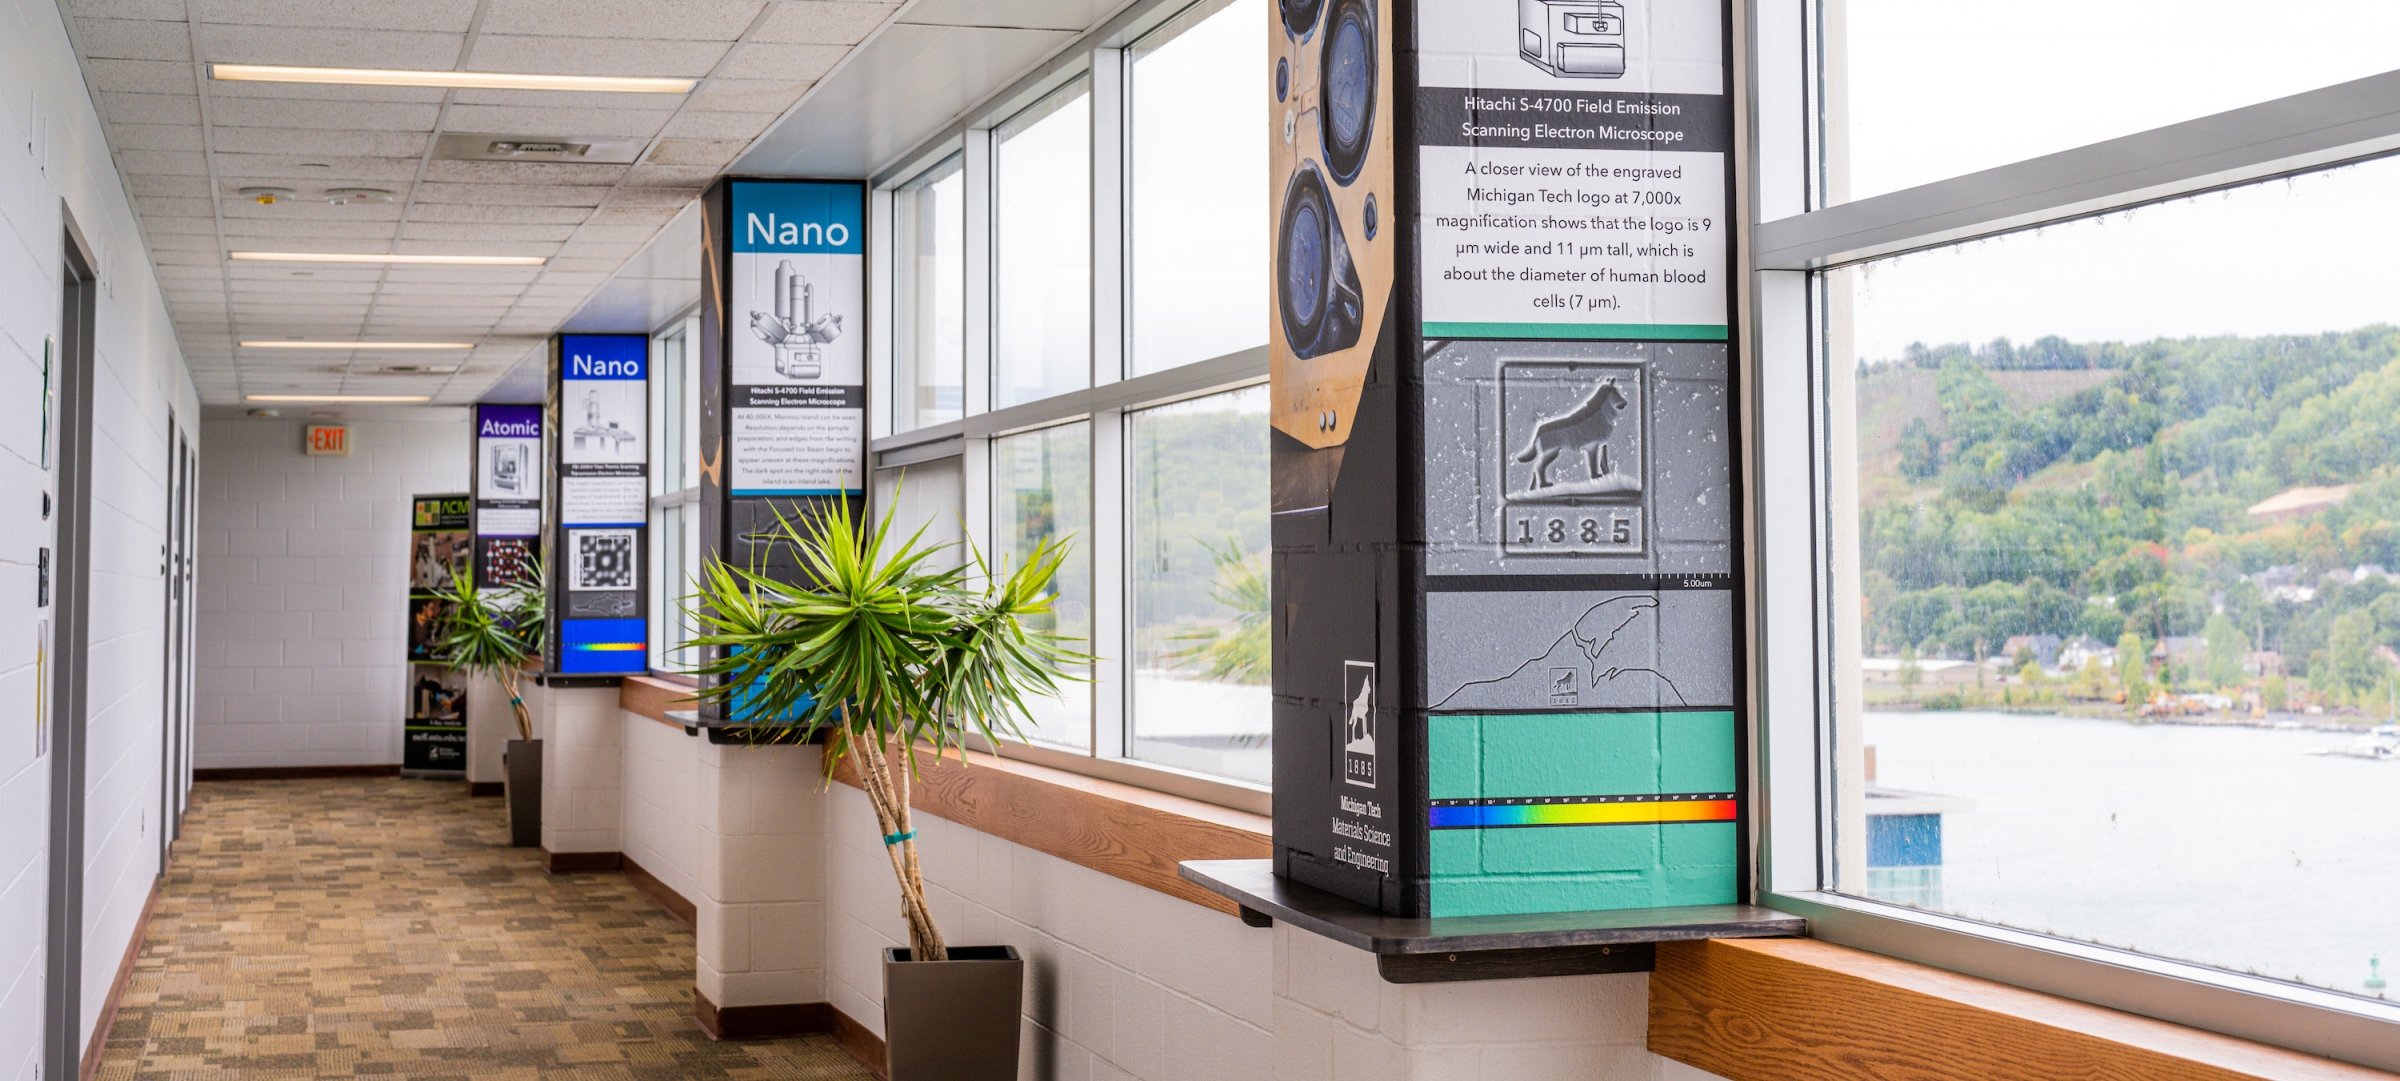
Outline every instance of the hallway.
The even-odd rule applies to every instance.
[[[468,798],[456,783],[346,779],[202,783],[106,1047],[100,1078],[250,1079],[387,1077],[417,1079],[845,1079],[871,1076],[823,1037],[746,1043],[711,1041],[692,1018],[693,933],[617,874],[549,876],[534,850],[509,848],[500,800]]]

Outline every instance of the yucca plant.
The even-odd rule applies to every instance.
[[[1039,544],[1016,568],[997,575],[971,544],[964,560],[944,557],[956,546],[926,542],[923,529],[896,539],[889,511],[866,532],[843,500],[836,500],[826,512],[796,521],[781,516],[769,535],[769,545],[788,548],[810,585],[786,583],[712,557],[704,563],[685,607],[702,633],[692,640],[710,658],[692,671],[704,678],[700,697],[791,742],[823,737],[826,774],[855,753],[858,779],[873,808],[900,890],[913,960],[944,961],[949,955],[926,901],[910,805],[910,785],[922,754],[965,756],[964,735],[976,732],[997,748],[1000,737],[1020,737],[1029,702],[1053,695],[1089,657],[1049,629],[1053,579],[1066,552],[1064,540]]]
[[[530,712],[519,693],[522,664],[542,649],[546,620],[542,592],[537,584],[543,579],[538,565],[531,567],[517,585],[477,586],[470,570],[454,570],[449,586],[434,590],[434,595],[446,603],[433,637],[432,653],[443,663],[475,675],[494,678],[507,694],[521,739],[532,740]]]

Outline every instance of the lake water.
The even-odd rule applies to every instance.
[[[2362,995],[2370,954],[2381,954],[2385,976],[2400,989],[2400,763],[2306,754],[2311,749],[2344,747],[2354,737],[2326,732],[2131,724],[2121,721],[1975,712],[1867,713],[1864,738],[1876,748],[1880,785],[1962,798],[1973,807],[1946,815],[1942,908],[1952,914]]]

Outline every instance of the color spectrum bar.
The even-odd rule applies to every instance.
[[[1434,829],[1591,825],[1620,825],[1735,821],[1738,811],[1738,802],[1732,799],[1673,799],[1640,801],[1539,804],[1478,804],[1429,807],[1429,826]]]

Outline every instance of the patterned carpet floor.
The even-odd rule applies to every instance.
[[[467,798],[460,784],[380,778],[200,784],[142,951],[107,1040],[99,1078],[186,1081],[381,1078],[454,1081],[610,1081],[629,1079],[850,1079],[870,1076],[826,1037],[737,1043],[711,1041],[692,1018],[694,946],[692,931],[616,874],[549,876],[535,850],[508,848],[501,800]]]

